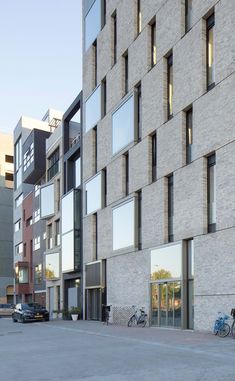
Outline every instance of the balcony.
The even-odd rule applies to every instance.
[[[50,132],[36,129],[33,129],[23,145],[23,176],[22,180],[24,183],[35,184],[42,176],[45,172],[46,168],[46,152],[45,145],[46,139],[50,136]]]

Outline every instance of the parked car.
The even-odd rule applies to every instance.
[[[16,305],[16,306],[13,313],[12,314],[12,318],[13,322],[20,322],[24,323],[28,321],[49,321],[49,312],[43,307],[40,304],[36,303],[20,303]]]
[[[0,317],[2,317],[11,316],[13,312],[15,306],[12,304],[0,304]]]

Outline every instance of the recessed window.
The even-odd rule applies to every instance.
[[[185,33],[187,33],[192,27],[192,0],[185,0]]]
[[[208,163],[207,170],[207,178],[208,198],[208,232],[212,232],[216,231],[216,158],[215,153],[207,158],[207,165]]]
[[[55,223],[55,246],[59,246],[60,244],[60,220],[56,220]]]
[[[125,195],[127,196],[129,193],[129,154],[127,151],[124,156],[125,160]]]
[[[206,20],[207,26],[207,86],[208,90],[209,90],[214,87],[215,83],[215,44],[214,31],[215,21],[214,14],[213,14]]]
[[[34,269],[34,276],[35,284],[41,284],[42,282],[42,264],[39,264],[35,266]]]
[[[13,156],[9,155],[5,155],[5,162],[8,163],[13,163],[14,161]]]
[[[47,238],[48,236],[47,243],[48,249],[51,249],[53,246],[52,230],[52,224],[49,224],[47,227]]]
[[[97,36],[101,29],[101,0],[96,0],[91,7],[85,18],[85,50],[87,50],[91,45],[97,37]]]
[[[137,0],[137,34],[140,34],[142,29],[142,21],[141,6],[141,0]]]
[[[17,221],[14,225],[14,231],[16,232],[20,230],[21,228],[21,219]]]
[[[25,267],[20,267],[18,271],[18,282],[21,284],[27,284],[29,281],[29,269]]]
[[[152,144],[152,182],[156,181],[157,177],[157,137],[156,132],[151,136]]]
[[[40,250],[40,236],[36,236],[38,237],[35,237],[33,242],[34,244],[34,251],[38,250],[39,248]]]
[[[174,187],[173,174],[168,177],[168,240],[169,242],[173,242],[174,241],[173,228],[174,208]]]
[[[98,86],[96,89],[86,101],[85,106],[85,126],[86,132],[87,132],[94,127],[101,118],[101,86]]]
[[[107,109],[107,92],[106,77],[104,77],[101,83],[101,102],[102,114],[102,118],[106,115]]]
[[[128,99],[123,102],[119,107],[112,115],[112,149],[113,155],[117,153],[129,144],[134,141],[134,113],[134,97],[132,94]]]
[[[34,223],[38,222],[40,219],[40,208],[39,208],[35,210],[34,213]]]
[[[59,172],[60,168],[59,162],[60,158],[59,149],[58,147],[48,159],[48,168],[47,173],[48,181],[49,181]]]
[[[181,278],[182,274],[182,247],[180,243],[175,245],[169,245],[159,248],[155,249],[151,251],[151,280],[170,279],[174,279]]]
[[[35,197],[39,196],[40,192],[40,185],[36,184],[38,185],[35,185],[34,189],[35,193]]]
[[[193,111],[191,107],[186,113],[186,164],[187,164],[191,163],[192,159],[192,153],[193,135]]]
[[[94,164],[94,172],[97,173],[97,169],[98,155],[98,149],[97,132],[97,127],[96,125],[93,129],[93,148],[94,152],[93,156]]]
[[[168,119],[172,118],[173,114],[173,54],[171,54],[167,59],[167,95]]]
[[[133,198],[131,200],[121,205],[114,208],[113,211],[113,250],[117,250],[135,246],[135,202]]]
[[[102,29],[106,23],[106,0],[101,0],[101,19]]]
[[[33,221],[32,216],[30,217],[26,220],[26,227],[28,227],[32,225],[33,223]]]
[[[13,173],[7,173],[6,171],[5,176],[5,180],[8,181],[14,181],[14,177]]]
[[[15,206],[16,208],[20,206],[22,204],[23,198],[23,194],[21,193],[15,200]]]
[[[136,87],[135,85],[135,89],[137,93],[136,101],[137,115],[137,138],[139,142],[141,140],[142,132],[142,96],[141,83],[139,83]]]
[[[102,208],[103,201],[102,198],[102,177],[101,173],[99,173],[89,181],[87,182],[85,186],[86,198],[86,213],[88,214],[93,213]]]
[[[93,44],[93,59],[94,63],[93,67],[94,73],[94,84],[93,88],[96,88],[97,84],[97,39]]]
[[[129,70],[128,65],[128,52],[127,52],[123,55],[124,67],[124,94],[127,94],[128,92],[128,74]]]
[[[138,213],[138,250],[141,250],[142,248],[142,190],[139,190],[137,193],[137,203],[138,209],[137,207]]]
[[[116,64],[117,58],[117,17],[116,10],[112,16],[112,20],[113,36],[113,64]]]
[[[80,157],[74,162],[75,176],[75,188],[79,187],[81,184],[81,159]]]
[[[22,242],[20,243],[19,244],[15,246],[15,254],[18,255],[22,254],[23,252],[23,243]]]
[[[150,25],[151,31],[151,67],[155,66],[157,61],[156,43],[156,23],[155,21]]]

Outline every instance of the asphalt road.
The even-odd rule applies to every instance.
[[[29,323],[25,324],[14,323],[9,319],[3,317],[0,321],[0,381],[58,381],[62,380],[69,381],[81,380],[90,381],[202,381],[235,381],[235,340],[230,337],[224,339],[216,337],[209,333],[198,333],[187,331],[171,330],[151,328],[132,328],[112,326],[106,326],[101,323],[77,321],[58,321]]]

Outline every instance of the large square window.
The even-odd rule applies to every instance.
[[[182,244],[175,244],[173,245],[168,245],[163,247],[157,248],[151,251],[151,280],[170,279],[176,279],[181,278],[182,272]]]
[[[93,4],[86,16],[85,19],[85,50],[87,50],[92,43],[93,43],[101,29],[101,0],[96,0]]]
[[[98,86],[88,99],[86,100],[85,107],[85,131],[87,132],[97,124],[97,123],[101,118],[101,86]]]
[[[135,140],[135,135],[134,104],[134,95],[132,95],[123,103],[119,107],[112,115],[112,152],[114,155],[120,151]]]
[[[113,209],[113,250],[117,250],[125,248],[134,246],[135,244],[135,200],[131,198],[131,200],[122,205],[118,206]]]
[[[102,178],[101,173],[99,173],[89,181],[87,182],[85,187],[86,195],[86,213],[88,214],[93,213],[98,210],[102,208]]]

